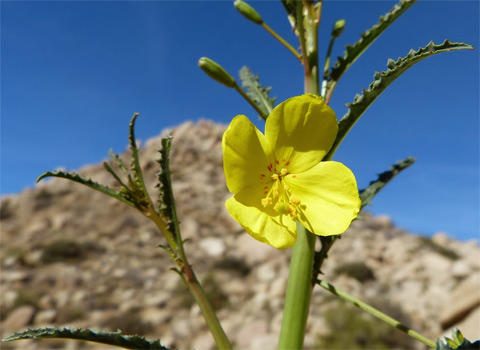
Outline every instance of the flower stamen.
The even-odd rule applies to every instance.
[[[271,175],[272,185],[269,191],[266,191],[266,197],[261,200],[262,206],[266,208],[273,205],[273,209],[278,213],[282,215],[288,215],[295,220],[300,209],[300,200],[291,194],[289,186],[283,181],[284,177],[290,174],[286,168],[282,168],[279,173],[275,173]],[[286,163],[284,159],[282,163]],[[290,164],[289,160],[286,164]],[[278,161],[276,161],[277,165]]]

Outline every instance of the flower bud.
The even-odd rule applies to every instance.
[[[332,30],[332,34],[331,34],[333,38],[338,38],[343,32],[345,28],[346,22],[344,19],[341,19],[336,21]]]
[[[263,19],[262,18],[254,8],[253,8],[247,3],[241,0],[235,0],[234,3],[235,8],[246,18],[257,24],[261,24],[263,23]]]
[[[206,57],[201,57],[198,62],[198,66],[210,77],[220,83],[230,88],[236,87],[236,82],[234,78],[222,67],[218,64],[212,60]]]

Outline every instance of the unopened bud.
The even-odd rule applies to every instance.
[[[344,19],[341,19],[336,21],[332,30],[332,34],[331,34],[333,38],[338,38],[343,32],[345,28],[346,22]]]
[[[206,57],[201,57],[198,62],[198,66],[210,77],[220,83],[230,88],[236,87],[236,82],[234,78],[222,67],[218,64],[212,60]]]
[[[234,3],[235,8],[246,18],[257,24],[261,24],[263,23],[263,19],[262,18],[254,8],[253,8],[247,3],[241,0],[235,0]]]

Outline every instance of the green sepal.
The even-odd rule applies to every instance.
[[[45,178],[52,177],[62,178],[76,182],[103,193],[108,195],[112,197],[133,207],[135,207],[135,204],[129,196],[122,192],[100,184],[90,179],[87,179],[81,176],[77,173],[72,172],[56,171],[48,171],[40,175],[36,180],[36,184],[40,181]]]
[[[256,10],[247,3],[241,0],[237,0],[235,1],[234,2],[234,6],[239,12],[241,14],[246,18],[251,21],[257,24],[262,24],[263,20]]]
[[[266,119],[273,109],[276,97],[270,98],[269,94],[271,87],[264,88],[259,82],[259,76],[252,73],[252,71],[247,67],[245,66],[241,68],[239,73],[239,77],[242,83],[242,88],[246,88],[247,94],[255,103],[258,107],[262,113],[261,115],[263,119]]]
[[[435,346],[435,350],[471,350],[480,349],[480,340],[473,341],[473,343],[465,338],[459,329],[453,329],[452,332],[452,339],[444,336],[444,340],[440,339],[440,338],[436,340]]]
[[[349,109],[340,121],[336,139],[327,157],[331,157],[336,150],[343,139],[353,126],[363,114],[376,99],[387,87],[412,66],[426,58],[442,52],[448,52],[456,50],[473,49],[473,46],[463,43],[454,43],[447,40],[441,44],[437,45],[432,41],[427,45],[416,50],[410,50],[407,56],[400,58],[396,61],[389,59],[387,65],[387,71],[374,73],[374,81],[370,84],[368,89],[362,91],[362,94],[357,94],[352,103],[347,104]]]
[[[407,158],[391,166],[389,170],[386,171],[379,174],[377,180],[371,181],[368,187],[360,191],[360,198],[362,203],[361,208],[365,207],[367,205],[371,205],[371,201],[380,190],[384,187],[397,175],[402,171],[406,169],[412,165],[417,159],[411,157],[407,157]]]
[[[400,0],[388,13],[383,16],[381,16],[379,22],[363,33],[361,35],[360,39],[352,45],[347,45],[346,50],[343,57],[339,57],[336,63],[332,67],[327,88],[327,92],[333,88],[336,83],[345,72],[382,33],[398,18],[418,0]]]
[[[164,350],[170,350],[166,347],[161,345],[160,340],[151,341],[137,335],[122,335],[120,331],[116,332],[93,331],[89,329],[71,328],[40,328],[38,329],[29,329],[25,331],[15,333],[1,340],[1,342],[6,342],[24,339],[36,339],[57,338],[81,340],[99,343],[129,349],[141,349]]]
[[[198,62],[198,66],[210,77],[216,81],[230,88],[234,88],[237,84],[234,78],[222,67],[217,63],[209,58],[205,57],[201,57]]]

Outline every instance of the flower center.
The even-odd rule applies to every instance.
[[[289,186],[285,182],[283,178],[289,174],[287,168],[281,168],[279,173],[276,168],[269,166],[269,170],[273,170],[276,172],[271,175],[272,184],[270,188],[266,187],[266,196],[261,200],[263,207],[273,206],[273,209],[278,213],[282,215],[289,215],[293,219],[295,219],[300,209],[300,200],[291,194]]]

